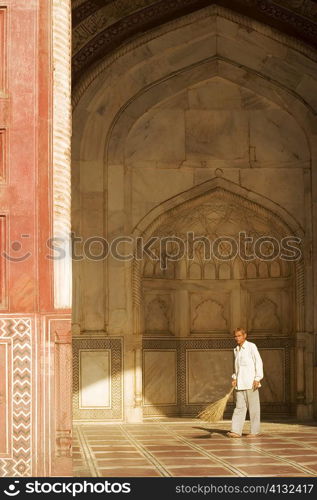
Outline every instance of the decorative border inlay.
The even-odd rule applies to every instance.
[[[31,319],[27,318],[0,318],[0,337],[5,339],[8,338],[12,341],[12,350],[13,354],[11,380],[13,385],[9,390],[12,403],[12,423],[8,423],[12,428],[12,449],[10,458],[0,458],[0,477],[10,476],[8,477],[28,476],[32,476],[32,369],[32,330]]]

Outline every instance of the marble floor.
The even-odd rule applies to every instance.
[[[251,440],[246,438],[232,439],[225,436],[230,427],[230,421],[225,421],[215,424],[206,424],[194,419],[154,419],[141,424],[82,424],[74,426],[74,442],[73,451],[74,477],[121,477],[178,476],[182,477],[217,476],[267,476],[274,477],[317,476],[317,426],[294,423],[262,423],[262,436]],[[248,423],[244,431],[248,433]]]

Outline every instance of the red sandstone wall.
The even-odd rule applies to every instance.
[[[56,370],[63,361],[65,371],[70,370],[70,349],[66,350],[60,347],[70,344],[70,328],[69,311],[53,311],[53,262],[47,258],[48,250],[46,243],[52,233],[52,153],[51,149],[52,87],[51,42],[51,0],[6,0],[1,2],[0,13],[0,248],[1,252],[0,271],[0,476],[31,475],[52,475],[61,473],[60,464],[65,474],[70,473],[70,432],[71,426],[70,403],[60,401],[59,392],[71,387],[70,374],[63,372],[64,381],[69,378],[68,386],[61,387],[60,377]]]

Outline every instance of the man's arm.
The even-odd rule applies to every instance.
[[[255,366],[255,379],[256,381],[260,381],[263,377],[263,363],[260,355],[256,345],[254,343],[252,350],[252,354]]]
[[[237,377],[235,373],[235,371],[232,375],[232,386],[235,387],[236,387],[237,383]],[[233,366],[234,371],[235,369],[235,351],[233,351],[234,353]]]
[[[254,344],[253,343],[252,350],[252,357],[254,362],[255,368],[255,375],[254,379],[253,388],[256,389],[260,386],[260,381],[263,377],[263,363],[260,355],[256,345]]]

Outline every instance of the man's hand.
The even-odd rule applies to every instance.
[[[253,390],[259,389],[258,388],[260,384],[260,382],[255,380],[254,379],[253,386]]]
[[[236,387],[237,383],[236,379],[232,379],[232,387]]]

